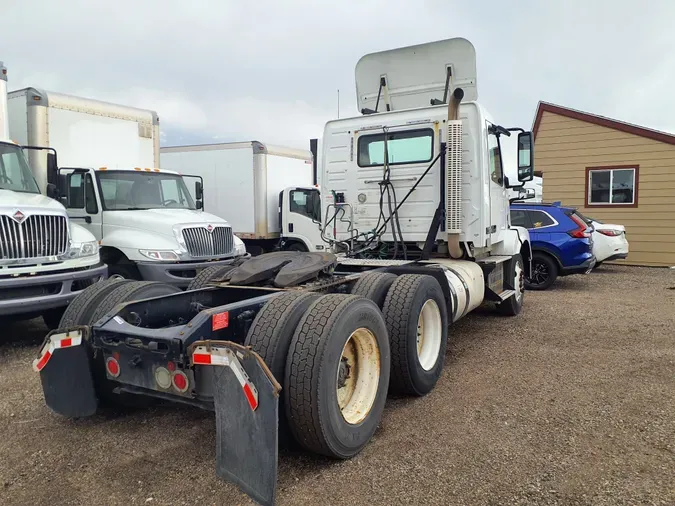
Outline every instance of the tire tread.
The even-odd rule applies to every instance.
[[[326,337],[337,320],[337,315],[348,306],[361,298],[355,295],[329,294],[322,297],[310,306],[298,325],[289,351],[286,372],[286,387],[289,400],[286,404],[289,424],[292,432],[297,441],[308,450],[332,457],[337,457],[326,443],[325,432],[319,414],[318,406],[319,402],[318,381],[324,365],[318,361],[327,341]]]

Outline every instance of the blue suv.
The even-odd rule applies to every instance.
[[[512,202],[510,206],[511,225],[526,227],[530,233],[532,252],[531,276],[525,281],[526,288],[536,290],[545,290],[553,284],[557,277],[573,274],[588,274],[595,265],[596,260],[592,252],[592,229],[574,208],[562,206],[558,203],[551,204],[516,202]]]

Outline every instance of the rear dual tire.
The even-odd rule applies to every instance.
[[[387,327],[391,348],[391,372],[390,391],[394,393],[422,396],[431,391],[437,383],[443,368],[448,336],[448,322],[446,302],[440,285],[434,277],[427,275],[400,275],[394,282],[388,292],[382,310]]]
[[[307,450],[338,459],[350,458],[361,451],[371,438],[380,422],[386,400],[390,368],[390,355],[385,322],[375,302],[356,296],[332,294],[324,296],[314,302],[303,316],[294,334],[287,359],[284,381],[286,417],[296,441]]]

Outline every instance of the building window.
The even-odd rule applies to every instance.
[[[433,157],[433,130],[429,129],[422,130],[412,130],[387,133],[387,149],[389,165],[420,163],[429,162]],[[372,135],[364,135],[358,139],[358,166],[363,167],[384,165],[384,133]]]
[[[638,187],[638,180],[639,166],[621,166],[619,167],[591,167],[587,168],[587,179],[586,183],[587,189],[587,205],[599,207],[630,206],[637,207]]]

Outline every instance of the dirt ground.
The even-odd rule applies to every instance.
[[[524,313],[510,320],[481,309],[451,328],[451,340],[442,377],[433,393],[422,399],[390,399],[378,432],[362,453],[350,461],[334,462],[300,453],[281,455],[277,502],[281,505],[512,504],[675,504],[675,270],[603,266],[590,276],[576,276],[561,280],[548,292],[527,292]],[[30,363],[45,332],[39,320],[3,327],[0,348],[0,504],[162,505],[167,504],[253,504],[235,488],[215,478],[214,419],[211,413],[185,408],[157,408],[129,414],[111,414],[73,422],[58,417],[45,408],[38,376],[31,371]]]

